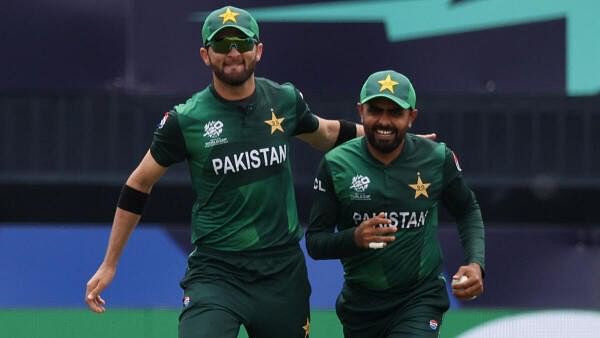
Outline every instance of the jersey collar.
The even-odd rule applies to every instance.
[[[232,105],[245,110],[247,106],[255,104],[256,100],[256,87],[252,94],[248,97],[240,100],[228,100],[219,95],[212,84],[208,85],[210,91],[216,99],[221,102],[228,105]]]

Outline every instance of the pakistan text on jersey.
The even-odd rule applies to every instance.
[[[284,163],[287,157],[287,145],[280,145],[278,146],[266,147],[247,151],[236,154],[225,156],[221,158],[216,158],[212,159],[213,169],[216,175],[232,173],[277,165]]]
[[[395,226],[401,229],[418,228],[422,227],[427,221],[428,210],[423,211],[399,211],[383,212],[385,217],[391,221],[391,224],[384,226]],[[353,212],[353,219],[356,225],[360,224],[364,221],[374,217],[380,213],[378,212],[369,213],[365,213]]]

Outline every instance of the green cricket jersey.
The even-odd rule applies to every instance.
[[[465,250],[467,262],[477,262],[484,268],[484,230],[480,210],[473,193],[464,182],[456,156],[445,144],[432,141],[407,133],[403,150],[398,158],[386,166],[369,154],[365,137],[351,140],[327,153],[320,166],[314,185],[315,197],[307,233],[307,247],[311,256],[318,259],[341,258],[347,282],[373,290],[386,290],[391,288],[410,289],[441,269],[442,256],[437,236],[438,206],[444,204],[457,221],[461,240]],[[397,226],[396,240],[379,250],[357,248],[353,235],[356,226],[380,213],[384,213],[393,226]]]
[[[155,131],[150,151],[155,160],[164,167],[187,159],[196,199],[192,212],[192,242],[197,245],[225,251],[251,250],[296,243],[302,235],[297,214],[290,160],[290,138],[295,135],[314,131],[318,126],[318,120],[310,111],[299,91],[291,84],[278,84],[266,79],[257,78],[255,91],[251,97],[240,101],[228,101],[219,96],[211,85],[167,113]]]

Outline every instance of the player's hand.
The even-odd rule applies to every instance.
[[[102,313],[106,311],[105,306],[106,302],[102,298],[100,294],[112,281],[116,272],[116,268],[101,265],[96,272],[91,278],[88,282],[86,286],[85,301],[90,309],[94,312],[98,313]]]
[[[430,140],[435,141],[437,138],[437,134],[435,133],[429,133],[427,134],[416,134],[416,136],[424,138]]]
[[[379,213],[378,215],[362,222],[354,231],[354,239],[357,246],[364,248],[379,249],[385,247],[389,243],[395,240],[395,235],[393,234],[397,231],[397,227],[388,225],[392,222],[384,216],[384,213]]]
[[[465,266],[461,266],[453,277],[452,290],[453,294],[458,298],[464,300],[470,300],[474,299],[483,293],[483,281],[481,267],[476,263],[471,263]],[[460,281],[462,277],[464,281]],[[466,277],[466,280],[463,278]]]

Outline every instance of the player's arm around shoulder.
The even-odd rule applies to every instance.
[[[166,171],[168,169],[158,164],[149,151],[148,151],[138,166],[129,177],[121,193],[115,213],[108,245],[104,259],[95,273],[90,279],[86,285],[85,301],[92,312],[101,313],[105,311],[106,302],[101,296],[101,292],[110,284],[115,276],[118,262],[125,245],[133,230],[140,220],[143,207],[146,198],[153,186]]]
[[[343,120],[331,120],[317,117],[319,123],[318,127],[315,131],[298,135],[298,138],[319,150],[326,151],[344,142],[359,136],[363,136],[364,134],[363,125]]]
[[[309,133],[299,134],[298,138],[314,147],[315,148],[323,151],[327,151],[339,145],[356,137],[360,137],[365,135],[364,129],[363,125],[342,119],[340,120],[334,120],[326,119],[316,116],[318,123],[318,128],[314,131]],[[430,133],[426,134],[416,134],[421,138],[434,141],[437,137],[436,133]]]

